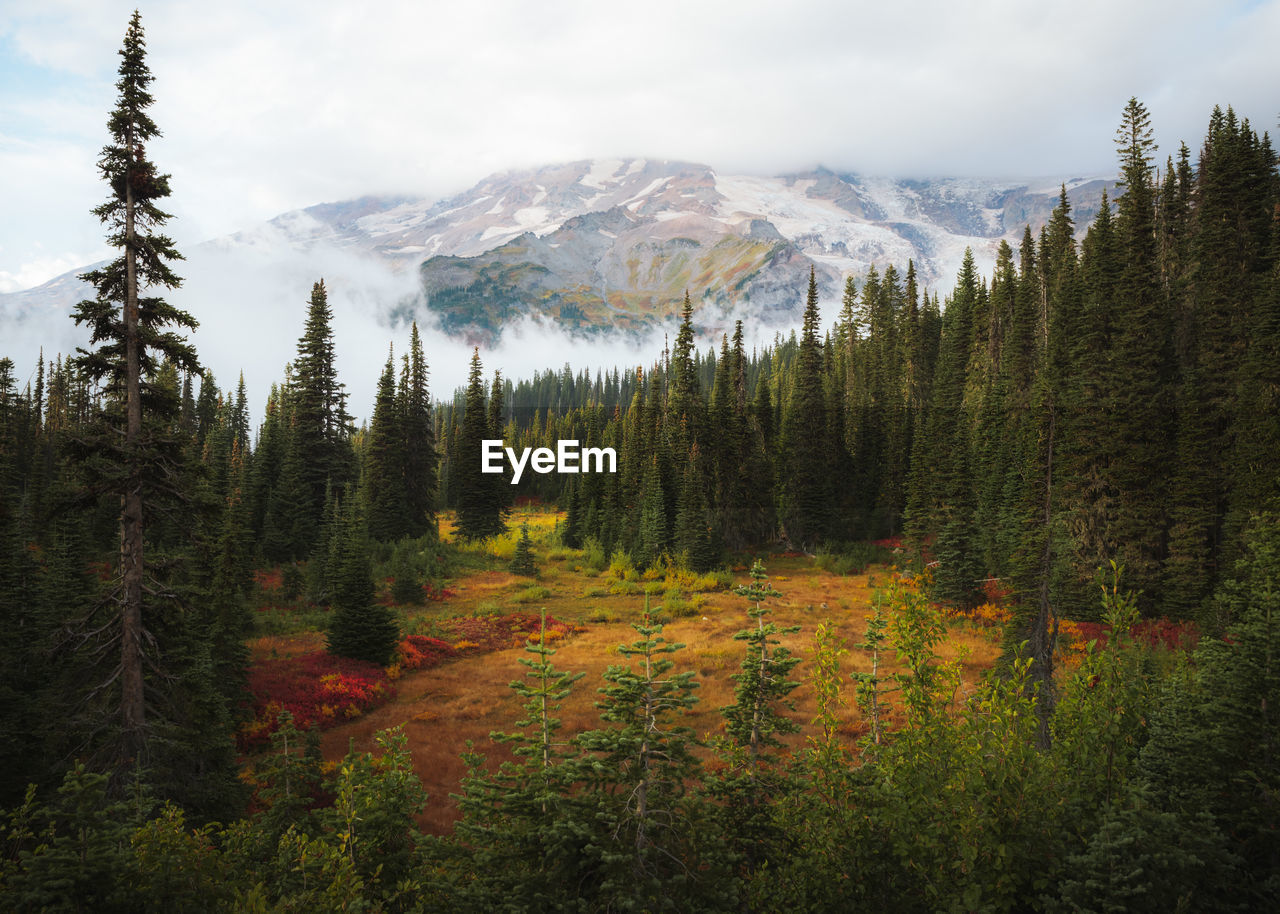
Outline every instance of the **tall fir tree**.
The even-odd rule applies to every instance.
[[[312,545],[309,533],[319,521],[326,484],[339,487],[355,479],[355,457],[351,442],[352,420],[346,408],[347,396],[344,385],[338,380],[331,310],[325,285],[322,278],[313,285],[303,334],[299,339],[290,390],[296,445],[305,458],[302,470],[307,501],[306,549]]]
[[[493,437],[486,405],[481,362],[477,347],[471,359],[463,416],[456,449],[451,455],[452,472],[456,475],[458,490],[457,515],[457,533],[462,539],[479,540],[501,535],[505,528],[502,507],[497,499],[494,478],[503,479],[502,474],[487,474],[481,472],[482,442]]]
[[[97,296],[76,306],[75,320],[90,327],[93,350],[81,350],[76,365],[94,382],[104,384],[109,410],[92,436],[79,442],[79,456],[91,466],[97,491],[116,493],[120,499],[120,555],[109,605],[120,617],[110,629],[121,659],[111,677],[119,734],[113,753],[118,764],[144,762],[153,728],[148,720],[147,645],[152,644],[150,663],[157,663],[151,630],[158,608],[146,594],[163,589],[148,580],[155,571],[145,553],[147,521],[163,501],[183,497],[166,484],[181,458],[178,446],[162,429],[181,406],[155,378],[163,358],[192,373],[199,368],[195,352],[179,331],[196,329],[195,318],[145,291],[154,287],[174,289],[182,282],[168,264],[181,258],[170,238],[157,232],[170,218],[157,203],[170,194],[169,181],[146,156],[146,144],[161,134],[148,112],[153,100],[141,15],[134,12],[121,47],[117,103],[107,123],[112,140],[102,149],[97,168],[111,189],[111,198],[93,211],[109,229],[108,243],[122,252],[114,261],[81,277],[93,286]]]
[[[436,446],[431,401],[428,386],[428,371],[418,327],[415,321],[411,326],[410,345],[400,387],[398,414],[403,427],[406,535],[416,538],[436,531],[436,501],[439,487],[438,470],[439,459]]]
[[[1104,425],[1110,438],[1107,476],[1116,495],[1115,512],[1107,526],[1135,586],[1154,595],[1159,592],[1161,564],[1165,556],[1165,529],[1168,494],[1167,457],[1171,449],[1169,318],[1160,280],[1156,241],[1152,154],[1155,148],[1148,110],[1134,98],[1126,105],[1116,139],[1122,174],[1123,192],[1118,201],[1116,232],[1120,260],[1116,297],[1112,309],[1113,332],[1105,374]]]
[[[827,534],[832,480],[827,437],[828,415],[823,379],[823,358],[819,330],[818,294],[815,271],[811,268],[800,346],[796,359],[795,374],[786,408],[781,436],[781,469],[780,518],[786,535],[793,544],[802,548],[811,546]]]
[[[336,568],[332,601],[333,613],[325,644],[330,653],[385,666],[392,661],[399,638],[399,627],[391,609],[375,600],[375,588],[367,540],[367,526],[357,498],[347,497],[344,501],[339,529],[335,531],[336,545],[334,551]]]
[[[383,373],[380,377],[365,446],[365,468],[362,485],[366,495],[369,532],[372,539],[389,543],[408,535],[406,468],[406,450],[402,423],[397,413],[397,396],[393,355],[389,354]]]

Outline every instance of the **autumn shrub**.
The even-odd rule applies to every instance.
[[[621,581],[635,582],[638,578],[638,574],[630,554],[619,547],[613,554],[608,565],[607,575]]]
[[[582,564],[583,568],[593,573],[600,573],[609,567],[609,561],[600,542],[593,537],[589,537],[583,542],[582,553]]]
[[[240,749],[247,751],[265,744],[277,725],[277,718],[281,711],[289,710],[299,730],[306,730],[313,722],[325,729],[373,709],[388,701],[395,693],[385,669],[375,664],[317,651],[294,657],[263,660],[253,665],[249,674],[249,687],[252,697],[252,717],[239,734]]]
[[[547,599],[551,595],[551,591],[546,587],[539,585],[532,585],[519,591],[516,595],[512,597],[513,602],[521,604],[525,604]]]
[[[399,644],[400,665],[405,669],[419,669],[433,667],[447,659],[455,657],[461,648],[438,638],[420,635],[410,635]]]
[[[506,649],[518,637],[524,637],[530,632],[539,630],[540,615],[526,612],[518,612],[502,615],[496,614],[474,617],[461,617],[440,621],[440,629],[455,639],[455,648],[466,642],[473,644],[480,650]],[[559,632],[555,637],[566,637],[574,631],[574,625],[548,616],[546,620],[547,632]]]
[[[659,609],[664,613],[672,618],[687,618],[696,614],[697,608],[689,601],[678,595],[667,595],[664,599]]]

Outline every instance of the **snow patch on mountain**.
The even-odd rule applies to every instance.
[[[1108,177],[1037,178],[1031,181],[951,178],[903,179],[836,173],[823,169],[783,176],[727,175],[697,163],[641,158],[569,162],[491,175],[465,191],[440,200],[408,195],[372,197],[317,205],[186,251],[194,264],[213,256],[230,271],[239,257],[258,271],[273,259],[298,263],[290,252],[310,252],[309,260],[333,261],[325,252],[345,251],[344,269],[359,259],[408,283],[448,283],[457,305],[479,313],[492,308],[498,326],[510,315],[615,315],[622,309],[635,321],[662,319],[689,285],[695,297],[728,308],[742,307],[782,318],[801,307],[809,266],[816,267],[824,303],[837,302],[845,278],[913,260],[922,286],[948,292],[967,249],[972,250],[981,273],[990,274],[1000,242],[1019,244],[1024,225],[1040,230],[1065,186],[1079,232],[1091,222]],[[88,291],[71,273],[35,289],[0,296],[0,318],[53,308],[67,310]],[[469,293],[482,261],[502,280]]]

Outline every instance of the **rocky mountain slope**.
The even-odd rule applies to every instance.
[[[1016,245],[1027,223],[1035,230],[1047,220],[1064,183],[1079,227],[1089,224],[1109,178],[1046,179],[1038,182],[967,179],[906,180],[838,174],[825,170],[773,177],[723,175],[704,165],[644,159],[575,162],[490,176],[457,196],[435,201],[414,197],[367,197],[290,212],[258,227],[200,245],[187,253],[192,262],[217,259],[223,271],[249,259],[261,264],[279,251],[338,250],[399,274],[417,270],[419,295],[383,306],[390,320],[429,309],[446,329],[488,336],[519,315],[540,315],[573,328],[604,327],[637,328],[674,313],[687,289],[699,305],[751,316],[765,324],[786,324],[802,307],[810,266],[816,269],[824,301],[837,301],[847,275],[914,260],[923,285],[946,293],[968,246],[986,273],[1002,238]],[[37,288],[0,297],[0,321],[69,307],[88,292],[70,273]]]

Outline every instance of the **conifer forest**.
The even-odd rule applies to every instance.
[[[329,293],[322,276],[295,297],[297,349],[255,416],[245,384],[216,379],[187,337],[201,318],[165,301],[181,283],[182,254],[165,234],[171,177],[151,158],[153,83],[140,15],[134,14],[119,52],[118,91],[98,165],[105,201],[96,209],[114,258],[84,276],[97,292],[70,316],[91,341],[77,352],[40,355],[34,379],[20,384],[11,352],[0,356],[0,908],[15,911],[1250,912],[1280,910],[1280,163],[1268,135],[1225,104],[1208,112],[1205,135],[1160,158],[1146,106],[1135,98],[1116,113],[1117,182],[1090,223],[1079,225],[1064,188],[1048,224],[1001,248],[990,276],[969,255],[950,289],[925,289],[912,262],[881,264],[847,281],[838,312],[822,314],[812,275],[799,329],[759,347],[742,321],[710,345],[688,294],[677,334],[646,363],[593,372],[555,367],[522,379],[487,371],[476,347],[465,390],[431,389],[432,327],[408,322],[393,331],[373,404],[351,404],[339,371]],[[566,441],[581,450],[580,470],[544,471]]]

